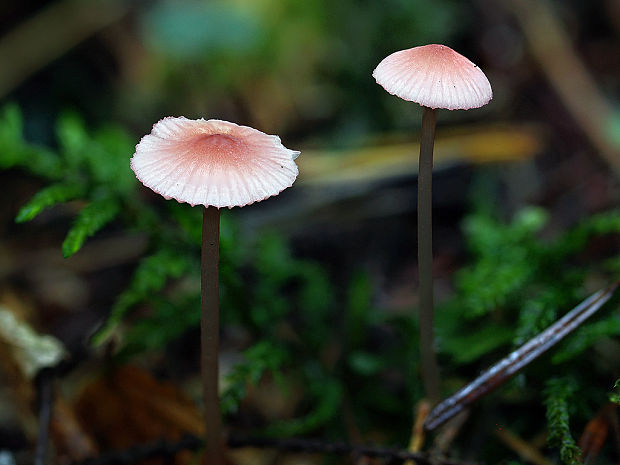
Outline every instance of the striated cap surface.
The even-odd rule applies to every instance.
[[[445,45],[430,44],[396,52],[383,59],[373,72],[373,78],[388,92],[405,100],[415,102],[430,108],[440,108],[452,110],[478,108],[488,103],[493,96],[489,81],[479,67],[462,55]]]
[[[292,185],[299,171],[294,161],[300,152],[288,149],[282,145],[279,137],[267,134],[252,128],[221,120],[193,120],[182,117],[166,117],[154,125],[151,133],[141,139],[130,162],[131,168],[142,183],[165,198],[196,205],[224,207],[244,206],[273,196]]]

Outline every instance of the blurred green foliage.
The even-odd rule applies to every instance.
[[[462,223],[472,261],[455,274],[455,295],[437,310],[439,349],[455,366],[477,364],[483,359],[489,364],[534,337],[586,297],[591,290],[585,288],[586,279],[595,275],[603,283],[618,279],[617,256],[601,261],[585,261],[578,258],[595,238],[620,233],[620,211],[611,211],[587,217],[574,227],[552,237],[543,233],[549,221],[548,212],[536,207],[527,207],[517,212],[508,224],[499,218],[501,212],[490,206],[486,199],[494,198],[488,193],[479,192],[474,195],[474,210]],[[577,382],[587,372],[591,380],[596,376],[591,363],[592,347],[606,339],[620,336],[620,317],[617,311],[604,311],[576,331],[544,358],[542,372],[536,365],[525,368],[530,377],[518,377],[505,388],[504,395],[511,399],[511,386],[523,394],[529,388],[535,392],[544,386],[544,402],[547,408],[547,423],[550,445],[559,448],[562,462],[566,464],[578,464],[580,452],[571,435],[569,427],[569,414],[578,414],[581,421],[588,421],[602,401],[601,390],[595,385]],[[601,373],[602,377],[609,377],[611,373]],[[581,408],[574,407],[578,400]]]
[[[69,257],[79,250],[86,239],[94,234],[115,218],[123,207],[129,207],[136,186],[131,172],[127,169],[127,153],[132,153],[133,145],[128,135],[119,128],[106,128],[89,135],[81,120],[74,114],[64,115],[59,121],[57,127],[58,152],[26,142],[23,137],[23,123],[19,109],[15,106],[10,105],[3,108],[0,117],[0,146],[2,150],[0,157],[0,168],[19,167],[50,181],[51,185],[38,192],[18,213],[16,221],[21,222],[30,220],[47,208],[56,204],[78,199],[86,204],[80,211],[62,246],[64,256]]]
[[[0,142],[2,149],[0,156],[0,168],[5,169],[18,167],[49,180],[57,181],[64,177],[61,161],[57,155],[47,148],[27,143],[24,139],[23,132],[23,122],[21,112],[16,105],[6,105],[2,110],[0,116]]]
[[[253,48],[259,39],[258,34],[262,32],[255,16],[231,2],[216,2],[169,1],[154,3],[144,16],[142,31],[150,47],[174,59],[183,61],[202,58],[221,53],[244,54]]]
[[[240,404],[246,396],[248,386],[256,386],[267,371],[274,374],[279,384],[284,387],[285,383],[282,376],[281,369],[285,362],[290,362],[289,357],[287,352],[283,351],[281,347],[272,345],[269,341],[260,341],[243,352],[244,362],[236,365],[232,370],[227,379],[228,385],[221,399],[221,407],[224,415],[229,415],[237,412]]]
[[[387,0],[383,2],[367,2],[362,6],[353,0],[333,2],[325,0],[245,0],[227,1],[165,0],[148,4],[139,16],[141,42],[145,44],[148,69],[141,82],[147,84],[132,92],[128,90],[123,106],[123,116],[140,124],[145,119],[157,119],[163,106],[169,114],[201,115],[224,111],[245,115],[248,124],[276,133],[297,132],[311,123],[322,125],[321,135],[336,144],[345,144],[366,135],[365,131],[376,126],[420,124],[410,110],[395,99],[384,99],[384,93],[371,77],[372,70],[384,56],[397,50],[427,43],[448,43],[467,27],[468,17],[461,3],[455,0]]]
[[[620,212],[612,211],[590,217],[553,239],[541,239],[539,234],[549,220],[546,212],[537,207],[529,207],[518,212],[510,223],[506,224],[487,211],[481,210],[470,215],[464,220],[464,230],[472,257],[472,263],[462,268],[456,275],[456,294],[439,313],[439,335],[441,348],[458,363],[470,363],[489,351],[510,344],[519,346],[540,332],[587,295],[583,286],[586,277],[595,270],[613,277],[612,262],[578,265],[573,258],[595,237],[620,232]],[[572,359],[603,337],[620,335],[620,317],[612,313],[601,320],[583,326],[554,355],[552,362],[559,364]],[[463,324],[467,325],[471,331],[463,331]]]
[[[222,400],[226,415],[241,411],[249,386],[259,385],[266,375],[273,378],[286,396],[294,386],[303,392],[294,417],[263,425],[262,432],[277,435],[300,435],[325,430],[342,437],[347,429],[346,416],[363,432],[382,431],[403,442],[409,437],[412,407],[423,395],[419,378],[418,331],[413,311],[402,314],[379,308],[373,303],[373,281],[360,269],[341,290],[318,263],[295,257],[286,241],[276,233],[263,233],[254,243],[243,242],[233,213],[222,214],[220,253],[222,327],[241,327],[249,342],[242,354],[242,360],[230,370]],[[57,147],[53,150],[29,143],[23,138],[20,111],[14,106],[6,106],[0,117],[0,169],[19,168],[45,179],[47,185],[20,209],[16,221],[28,221],[57,203],[72,202],[81,207],[62,247],[66,256],[76,253],[87,239],[107,224],[145,233],[150,239],[149,253],[137,264],[131,281],[112,306],[108,320],[92,341],[102,345],[111,334],[121,335],[119,358],[133,357],[145,352],[165,350],[166,345],[200,324],[199,264],[201,225],[201,209],[174,202],[145,202],[128,163],[133,150],[132,138],[118,127],[89,132],[76,114],[65,114],[58,122]],[[620,233],[620,213],[613,211],[586,218],[576,226],[552,237],[544,233],[550,216],[540,208],[530,207],[519,211],[509,223],[499,219],[499,212],[478,199],[462,225],[471,261],[456,274],[454,295],[437,309],[438,344],[445,374],[456,375],[459,386],[475,373],[542,330],[586,296],[585,279],[593,274],[611,279],[620,269],[618,257],[590,263],[577,258],[596,237]],[[593,347],[603,339],[620,335],[620,316],[603,311],[592,321],[585,324],[546,358],[544,371],[530,366],[520,385],[535,392],[545,386],[544,400],[532,395],[517,399],[523,409],[546,403],[550,444],[558,446],[564,463],[572,464],[579,454],[569,430],[569,413],[584,421],[608,393],[579,379],[581,371],[595,370],[588,361]],[[521,428],[537,430],[536,416],[520,419]],[[609,377],[608,373],[589,373],[593,376]]]
[[[131,281],[127,288],[121,293],[112,308],[105,325],[93,338],[92,342],[97,345],[105,341],[110,332],[117,328],[121,323],[124,317],[131,308],[161,291],[169,279],[177,279],[191,270],[193,262],[186,256],[177,254],[175,250],[162,247],[153,254],[142,259],[135,270]],[[162,347],[167,341],[157,335],[162,332],[157,329],[161,323],[156,317],[155,321],[144,320],[133,328],[134,334],[129,340],[139,341],[143,344],[145,349]],[[187,326],[178,324],[174,326],[167,326],[167,335],[171,338],[178,337]],[[200,320],[191,319],[189,324]],[[173,316],[168,315],[164,320]],[[173,308],[167,307],[174,312]]]

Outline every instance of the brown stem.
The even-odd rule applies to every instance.
[[[439,371],[434,348],[434,316],[432,264],[432,179],[433,153],[436,119],[436,110],[431,108],[423,107],[418,178],[418,253],[420,302],[419,311],[420,345],[423,381],[427,397],[434,403],[440,399],[439,384]]]
[[[219,371],[218,360],[219,332],[219,276],[218,272],[219,260],[219,247],[220,213],[218,208],[212,207],[206,207],[203,212],[201,267],[201,306],[202,310],[201,323],[201,366],[203,386],[205,415],[205,453],[206,463],[214,465],[223,465],[223,448],[221,430],[221,415],[218,388]]]
[[[34,460],[34,465],[44,465],[46,462],[46,453],[49,440],[50,426],[53,404],[53,375],[51,369],[42,369],[37,376],[39,395],[39,401],[40,405],[39,412],[39,419],[38,434]]]

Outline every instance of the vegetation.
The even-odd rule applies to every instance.
[[[260,425],[261,432],[281,436],[316,434],[323,429],[336,436],[344,435],[343,407],[362,431],[380,430],[402,443],[408,437],[411,418],[402,414],[423,397],[418,376],[417,323],[414,318],[386,312],[373,305],[373,284],[367,272],[356,272],[343,293],[331,283],[328,273],[314,261],[296,258],[282,237],[274,233],[262,233],[255,244],[242,243],[234,215],[224,214],[221,238],[221,289],[224,326],[242,328],[251,342],[227,377],[222,409],[231,419],[240,414],[249,388],[269,379],[275,381],[283,397],[302,391],[295,416]],[[149,235],[149,254],[136,265],[132,278],[111,309],[107,322],[92,339],[93,346],[105,344],[112,334],[123,335],[116,357],[121,360],[162,349],[199,324],[199,289],[196,283],[200,242],[200,210],[172,202],[147,203],[139,194],[138,185],[127,165],[134,141],[119,127],[89,131],[76,114],[65,115],[58,120],[56,149],[38,146],[24,140],[20,110],[15,106],[5,106],[0,117],[0,169],[19,168],[43,179],[48,183],[19,210],[16,222],[30,221],[46,209],[68,201],[81,206],[61,248],[66,257],[77,253],[88,238],[110,224]],[[595,239],[620,232],[620,212],[611,211],[587,218],[573,228],[551,237],[542,234],[550,215],[538,206],[521,209],[508,224],[498,218],[500,212],[488,201],[487,183],[480,182],[474,192],[471,212],[462,224],[471,259],[456,275],[454,295],[437,309],[439,349],[448,386],[460,386],[474,373],[538,333],[587,295],[586,277],[596,275],[614,280],[620,268],[617,257],[587,262],[578,257]],[[595,320],[587,323],[557,349],[485,402],[498,405],[505,401],[525,408],[545,404],[549,446],[558,447],[563,464],[578,464],[580,454],[569,425],[585,422],[609,394],[593,380],[611,377],[589,365],[594,347],[606,338],[620,335],[620,314],[603,310]],[[523,435],[538,430],[537,418],[521,418],[515,424]],[[618,403],[618,382],[610,399]],[[536,394],[544,386],[544,396]],[[132,312],[139,307],[149,311]]]
[[[548,443],[559,448],[562,461],[568,465],[577,465],[581,463],[580,456],[580,451],[571,435],[569,425],[569,407],[571,398],[574,394],[574,384],[570,379],[555,378],[548,380],[546,391],[545,389],[547,413],[546,413],[549,431],[548,439]]]

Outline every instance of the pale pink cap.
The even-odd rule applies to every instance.
[[[244,206],[273,196],[292,185],[298,174],[298,169],[294,161],[300,152],[287,149],[282,145],[279,137],[267,134],[252,128],[221,120],[193,120],[182,117],[166,117],[154,125],[150,134],[143,137],[137,145],[130,164],[138,179],[146,186],[166,198],[197,205],[224,207]]]
[[[430,44],[396,52],[383,59],[373,72],[373,77],[388,92],[405,100],[415,102],[430,108],[440,108],[452,110],[478,108],[488,103],[492,97],[492,91],[489,81],[479,67],[465,57],[444,45]]]

